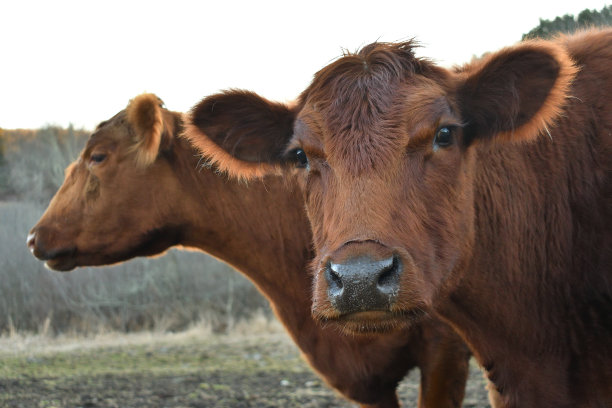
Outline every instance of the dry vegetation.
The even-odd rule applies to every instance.
[[[171,407],[267,407],[346,408],[355,406],[340,397],[317,377],[300,357],[298,350],[278,323],[258,313],[250,322],[237,323],[229,333],[216,335],[207,323],[197,324],[179,333],[166,333],[152,331],[128,334],[108,333],[89,337],[62,335],[57,337],[17,335],[0,339],[0,407]],[[464,407],[479,408],[488,406],[481,371],[473,364]],[[415,406],[419,383],[418,371],[414,371],[400,384],[399,395],[405,407]]]

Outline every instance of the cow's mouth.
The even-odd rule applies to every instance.
[[[69,271],[73,269],[77,266],[76,259],[76,247],[49,250],[39,246],[31,245],[30,250],[35,257],[42,261],[45,261],[45,266],[50,269],[58,271]]]
[[[419,322],[426,314],[425,310],[418,308],[402,311],[369,311],[359,312],[332,317],[319,315],[315,315],[315,319],[322,323],[323,325],[336,326],[342,331],[351,334],[366,334],[385,333],[398,330],[404,330]]]

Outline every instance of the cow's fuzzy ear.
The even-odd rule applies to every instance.
[[[466,123],[465,132],[468,141],[492,137],[496,140],[528,141],[533,140],[553,123],[562,111],[573,79],[577,71],[571,59],[561,44],[548,41],[527,41],[492,54],[462,69],[463,78],[458,91],[459,108]]]
[[[233,90],[206,97],[187,114],[185,120],[185,135],[198,150],[221,170],[239,178],[251,178],[279,172],[283,161],[283,153],[293,133],[293,125],[294,113],[287,105],[269,101],[252,92],[237,90]]]
[[[146,93],[138,96],[131,100],[126,109],[127,119],[135,131],[135,139],[133,147],[135,154],[137,164],[142,167],[146,167],[153,163],[157,157],[165,128],[162,109],[164,103],[155,95],[150,93]]]

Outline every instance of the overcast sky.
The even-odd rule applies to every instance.
[[[131,98],[142,92],[153,92],[163,99],[170,110],[186,111],[205,95],[229,88],[243,88],[253,90],[270,99],[283,101],[293,99],[307,86],[315,72],[341,54],[343,48],[353,51],[373,41],[397,41],[416,37],[423,47],[417,52],[445,66],[467,62],[472,57],[519,41],[522,34],[537,26],[540,18],[550,19],[568,13],[576,15],[585,8],[601,10],[606,4],[604,0],[584,0],[442,1],[428,0],[412,1],[362,0],[242,1],[114,1],[57,0],[51,1],[3,0],[0,5],[0,128],[37,128],[47,124],[68,125],[90,129],[125,107]]]

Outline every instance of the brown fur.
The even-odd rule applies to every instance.
[[[467,374],[468,351],[447,325],[431,320],[399,336],[391,333],[373,337],[344,335],[334,328],[322,328],[310,315],[312,277],[305,271],[312,256],[310,231],[299,190],[286,188],[286,181],[277,177],[269,177],[246,186],[216,175],[216,169],[200,168],[198,154],[185,139],[176,136],[181,130],[181,115],[161,108],[156,97],[145,95],[132,100],[127,110],[98,126],[78,160],[69,167],[64,183],[31,233],[29,245],[37,257],[44,260],[53,269],[66,270],[85,265],[102,265],[126,260],[133,257],[158,254],[175,245],[197,248],[228,262],[248,276],[269,299],[277,315],[314,369],[334,388],[365,407],[397,407],[396,386],[410,368],[417,366],[423,371],[420,407],[460,407]],[[139,163],[140,149],[151,159],[150,145],[134,142],[133,134],[157,134],[162,139],[153,159],[144,169]],[[92,161],[92,154],[107,154],[103,162]],[[174,131],[159,133],[159,118],[163,119],[163,127]],[[142,113],[138,115],[129,114],[134,110]]]
[[[414,57],[411,43],[369,45],[357,53],[343,57],[319,71],[294,108],[287,107],[275,134],[291,134],[286,139],[261,142],[261,131],[257,145],[268,153],[250,152],[280,166],[298,180],[304,195],[316,250],[313,313],[319,320],[335,322],[346,330],[387,330],[429,310],[449,322],[465,339],[501,394],[491,399],[503,407],[612,407],[612,92],[612,29],[541,41],[523,42],[451,71]],[[375,260],[396,256],[402,263],[397,300],[388,309],[344,315],[329,301],[325,266],[361,254]],[[249,123],[242,123],[229,103],[223,111],[198,117],[200,129],[216,128],[209,141],[223,147],[219,140],[235,126],[245,134],[258,134],[257,105],[250,111],[239,103],[242,115],[248,111]],[[450,146],[434,144],[435,135],[442,126],[453,130]],[[217,101],[237,99],[231,92],[210,97]],[[232,175],[242,171],[227,165]],[[310,159],[305,165],[299,149]],[[286,154],[273,154],[284,146]],[[225,160],[211,152],[212,160]]]
[[[157,156],[161,141],[164,125],[161,108],[164,103],[153,94],[141,94],[132,100],[126,109],[127,120],[131,123],[136,134],[133,149],[136,155],[136,161],[140,167],[145,167],[151,164]]]

